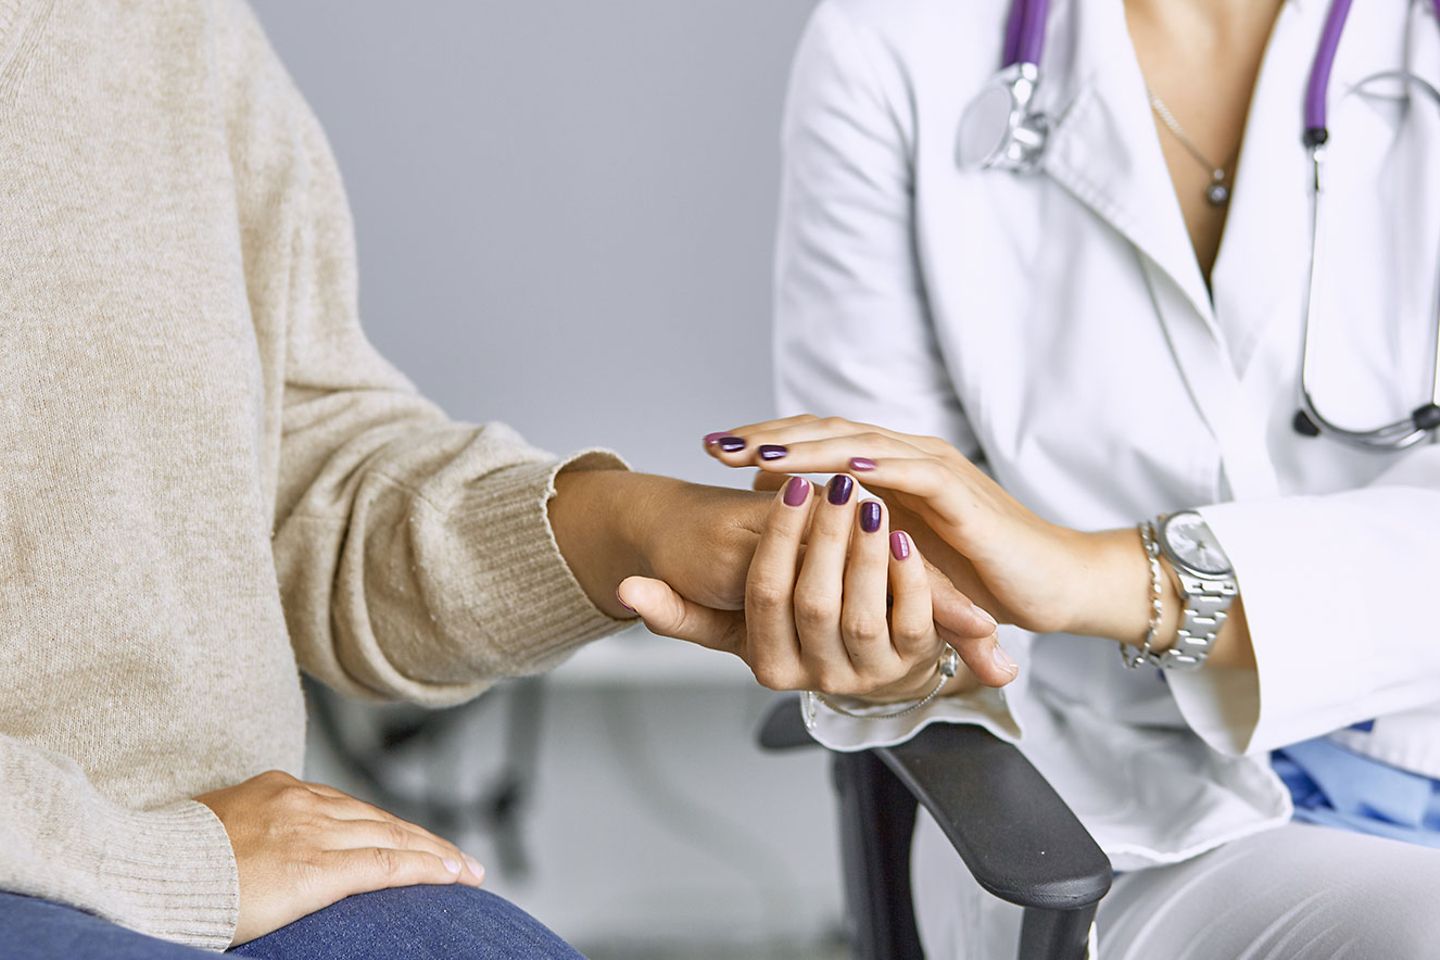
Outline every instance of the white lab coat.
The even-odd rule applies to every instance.
[[[1321,735],[1403,768],[1440,778],[1440,445],[1376,456],[1292,431],[1309,243],[1308,161],[1301,143],[1303,89],[1328,2],[1289,0],[1277,21],[1254,93],[1223,244],[1207,290],[1188,237],[1118,0],[1058,0],[1050,16],[1039,103],[1055,120],[1041,175],[959,170],[954,158],[960,115],[998,66],[1007,0],[823,0],[798,50],[784,129],[785,167],[777,273],[777,380],[782,413],[834,414],[946,438],[984,462],[1005,487],[1043,517],[1083,530],[1122,527],[1164,511],[1198,506],[1235,564],[1259,669],[1169,675],[1124,669],[1113,641],[1001,631],[1023,674],[1007,691],[945,701],[904,719],[860,721],[821,712],[819,738],[840,750],[900,741],[932,721],[976,722],[1021,745],[1123,871],[1172,862],[1288,821],[1291,801],[1266,761],[1269,749]],[[1332,108],[1328,252],[1316,336],[1316,401],[1332,420],[1364,429],[1397,418],[1427,399],[1440,241],[1440,110],[1353,97]],[[1330,99],[1370,72],[1404,65],[1440,84],[1440,36],[1430,2],[1356,4],[1338,54]],[[923,827],[917,839],[918,906],[932,956],[962,956],[974,904],[960,908],[942,838]],[[1014,943],[983,947],[973,956],[1005,956]],[[1374,718],[1370,733],[1349,726]]]

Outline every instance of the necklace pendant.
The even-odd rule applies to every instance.
[[[1223,207],[1228,201],[1230,194],[1229,188],[1222,183],[1217,183],[1212,184],[1206,188],[1205,195],[1209,204],[1214,207]]]

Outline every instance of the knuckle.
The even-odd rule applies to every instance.
[[[794,612],[797,621],[809,625],[818,625],[833,622],[838,616],[837,605],[834,598],[827,593],[809,590],[797,591],[794,600]]]
[[[747,607],[755,611],[763,613],[772,613],[783,609],[790,599],[788,590],[784,589],[777,584],[761,580],[757,580],[747,585],[746,594]]]
[[[752,670],[758,683],[771,690],[784,691],[802,688],[803,684],[798,681],[797,674],[794,669],[777,663],[761,662],[752,666]]]
[[[400,860],[394,850],[382,848],[374,848],[371,853],[373,867],[378,877],[387,880],[396,878],[400,871]]]
[[[847,641],[852,641],[863,644],[870,644],[878,641],[888,635],[888,629],[884,619],[868,614],[851,614],[846,617],[842,629]]]
[[[849,425],[849,421],[844,418],[836,416],[828,416],[819,421],[820,426],[828,430],[840,430],[845,428]]]
[[[399,824],[388,822],[384,828],[387,842],[395,849],[406,849],[411,846],[411,838],[409,832]]]

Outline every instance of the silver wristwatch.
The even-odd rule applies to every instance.
[[[1203,664],[1227,618],[1229,609],[1239,590],[1230,561],[1202,516],[1194,511],[1184,511],[1158,519],[1158,546],[1177,573],[1183,596],[1183,610],[1175,644],[1159,656],[1159,665],[1170,670],[1195,670]]]

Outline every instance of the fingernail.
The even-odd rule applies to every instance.
[[[854,480],[848,476],[843,474],[838,474],[831,479],[828,485],[828,501],[833,505],[839,506],[848,503],[854,488]]]
[[[457,875],[461,872],[461,865],[459,861],[451,858],[442,858],[442,864],[449,873]]]
[[[746,444],[745,440],[741,438],[727,435],[719,438],[715,442],[724,452],[736,452],[745,448]]]
[[[471,872],[479,879],[483,879],[485,872],[484,867],[474,858],[467,854],[463,854],[465,861]]]
[[[903,561],[907,559],[911,553],[911,542],[908,534],[901,531],[896,531],[891,534],[890,539],[890,545],[893,556],[898,560]]]
[[[706,446],[711,446],[715,445],[722,439],[728,436],[725,432],[713,432],[704,436],[703,441]]]
[[[616,595],[616,600],[623,608],[633,613],[636,612],[635,609],[625,602],[621,597],[617,588]]]
[[[810,489],[810,483],[802,477],[792,477],[786,484],[783,496],[783,500],[786,505],[792,507],[799,507],[805,503]]]
[[[1002,647],[996,644],[991,653],[992,661],[997,668],[1003,672],[1010,674],[1018,673],[1019,668],[1017,663],[1004,651]]]
[[[999,624],[995,617],[984,609],[977,605],[973,607],[974,613],[984,621],[990,624],[994,628],[998,628]]]
[[[880,503],[874,500],[866,500],[860,506],[860,525],[862,530],[867,533],[874,533],[879,529],[882,518],[882,509]]]
[[[782,445],[766,444],[758,447],[758,453],[761,459],[768,461],[778,460],[784,457],[788,452],[787,448]]]
[[[873,459],[862,457],[851,458],[849,464],[852,470],[863,472],[873,471],[878,466]]]

